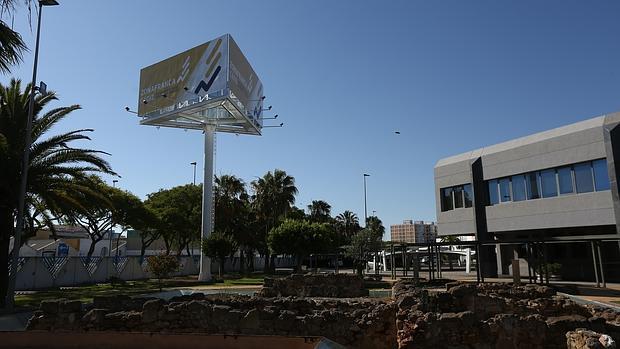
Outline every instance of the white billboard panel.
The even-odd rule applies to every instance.
[[[243,127],[247,133],[257,133],[262,126],[261,118],[263,89],[261,81],[229,33],[222,36],[157,63],[142,69],[140,73],[140,85],[138,115],[144,117],[143,124],[190,128],[199,128],[186,125],[186,122],[199,121],[206,122],[214,118],[227,124],[221,130],[227,132],[232,132],[239,127]],[[176,118],[181,116],[186,120],[177,122]]]

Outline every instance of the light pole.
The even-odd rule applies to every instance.
[[[114,227],[114,223],[111,227],[109,234],[108,232],[109,244],[108,253],[108,257],[111,257],[112,236],[112,232]],[[116,188],[116,183],[118,183],[118,180],[114,179],[116,180],[112,180],[113,188]],[[113,219],[112,214],[111,212],[110,215],[110,219]],[[117,251],[118,249],[118,243],[117,245]]]
[[[13,247],[7,291],[5,303],[6,308],[10,310],[13,306],[19,250],[21,245],[21,237],[24,221],[25,202],[30,154],[30,148],[32,141],[32,121],[34,113],[34,109],[36,86],[38,59],[42,10],[43,6],[52,6],[60,4],[55,0],[38,0],[39,6],[37,25],[37,30],[32,81],[31,83],[29,105],[26,127],[23,157],[22,162],[22,170],[19,190],[18,195],[18,210]]]
[[[364,188],[364,204],[365,222],[365,227],[367,224],[367,217],[368,219],[367,212],[367,198],[366,181],[366,177],[369,177],[370,175],[365,173],[363,174]]]
[[[193,185],[195,185],[196,181],[196,168],[197,162],[192,162],[189,164],[193,166]]]

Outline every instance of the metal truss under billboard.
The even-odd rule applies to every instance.
[[[138,116],[143,117],[141,124],[147,125],[193,129],[204,129],[206,124],[215,125],[216,131],[259,135],[262,127],[263,93],[263,86],[257,75],[229,33],[215,39],[142,69],[140,73],[140,83]]]

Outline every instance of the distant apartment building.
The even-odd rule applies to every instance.
[[[408,220],[404,220],[403,224],[391,225],[390,227],[391,237],[391,241],[397,242],[414,243],[426,243],[429,241],[435,241],[437,234],[437,225],[433,222],[429,222]]]

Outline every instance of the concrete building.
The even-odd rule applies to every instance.
[[[20,256],[25,257],[45,256],[49,257],[58,256],[86,256],[91,245],[92,241],[86,231],[82,228],[77,226],[63,225],[55,226],[56,233],[55,237],[49,229],[41,229],[32,237],[28,239],[20,249]],[[102,240],[96,243],[93,255],[98,257],[113,256],[117,255],[122,256],[126,255],[126,239],[113,231],[107,232]]]
[[[437,225],[433,222],[429,222],[408,220],[404,220],[403,224],[393,225],[390,226],[391,240],[395,242],[418,243],[425,243],[429,241],[435,241],[437,234]]]
[[[439,160],[434,169],[434,174],[439,235],[471,235],[483,243],[508,241],[545,240],[544,247],[537,245],[536,260],[540,263],[540,255],[544,254],[545,263],[560,263],[562,276],[572,279],[592,280],[601,274],[600,268],[595,269],[593,261],[601,256],[605,276],[610,280],[620,280],[620,269],[614,264],[619,262],[618,240],[620,228],[619,171],[616,167],[620,162],[620,113],[612,113],[573,124],[460,154]],[[480,253],[482,271],[485,276],[510,273],[511,260],[516,257],[527,263],[533,263],[532,248],[524,244],[502,245],[482,247]]]

